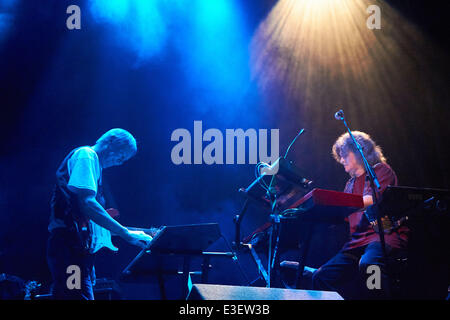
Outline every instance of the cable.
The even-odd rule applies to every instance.
[[[236,252],[234,252],[231,246],[226,238],[222,233],[221,236],[224,240],[226,245],[230,251],[231,252],[233,253],[233,260],[237,265],[246,282],[246,284],[248,287],[251,283],[244,271],[238,260]]]
[[[268,164],[263,162],[259,162],[255,167],[255,175],[257,180],[258,178],[258,182],[264,190],[269,191],[269,187],[262,177],[260,180],[259,178],[261,177],[261,167],[266,167],[270,168],[270,164],[269,166]]]
[[[291,217],[302,213],[308,211],[304,209],[300,207],[301,208],[293,208],[285,209],[282,213],[281,211],[281,215],[287,217]]]

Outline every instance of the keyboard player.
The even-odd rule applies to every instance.
[[[387,299],[391,295],[385,274],[385,265],[379,236],[374,230],[362,210],[351,214],[348,218],[350,233],[350,239],[337,254],[313,273],[312,278],[313,290],[323,290],[338,291],[345,299]],[[350,177],[346,184],[344,192],[362,195],[365,207],[370,206],[373,202],[371,186],[360,155],[349,134],[345,133],[336,140],[332,148],[332,153],[334,157],[344,168]],[[397,185],[397,177],[392,168],[388,165],[380,147],[365,132],[352,131],[355,138],[361,146],[368,162],[373,168],[381,186],[381,194],[388,185]],[[406,249],[408,228],[401,227],[390,234],[385,234],[386,251],[388,255],[402,256]],[[376,265],[380,267],[382,277],[380,289],[368,289],[366,283],[367,279],[373,272],[367,273],[367,268],[372,265]]]

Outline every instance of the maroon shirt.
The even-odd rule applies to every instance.
[[[350,241],[344,245],[343,250],[347,250],[367,245],[376,241],[380,241],[379,235],[374,231],[367,218],[363,210],[351,214],[348,218],[350,229]],[[390,166],[385,163],[378,163],[373,168],[381,187],[380,192],[381,195],[389,185],[397,185],[397,178],[395,173]],[[359,177],[349,179],[344,190],[344,192],[356,194],[364,196],[368,195],[372,196],[372,189],[370,185],[370,180],[365,178],[368,176],[364,174]],[[393,248],[404,248],[406,245],[408,228],[403,226],[390,234],[385,234],[385,243]]]

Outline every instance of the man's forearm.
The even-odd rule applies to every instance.
[[[84,200],[81,204],[81,208],[84,214],[94,222],[100,226],[121,237],[126,237],[128,230],[110,216],[98,202],[93,198],[89,198]]]

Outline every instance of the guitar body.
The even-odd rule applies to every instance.
[[[90,222],[90,226],[92,229],[92,236],[90,248],[90,253],[95,253],[102,249],[102,248],[106,248],[114,252],[118,252],[118,248],[114,246],[111,239],[112,235],[110,231],[102,227],[91,221]],[[153,237],[160,231],[160,228],[143,228],[127,227],[128,230],[135,231],[141,231]],[[105,210],[111,217],[117,220],[120,215],[119,211],[114,208],[110,208]]]

